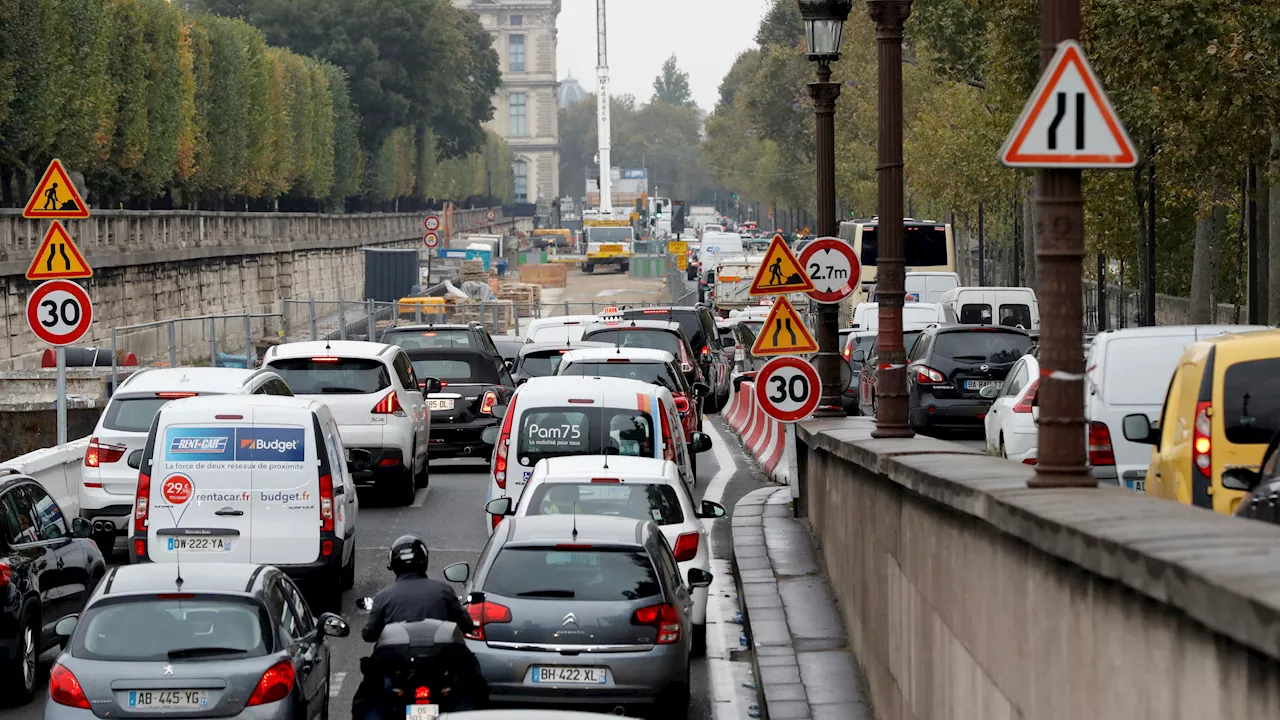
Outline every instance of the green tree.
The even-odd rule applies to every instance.
[[[696,108],[696,104],[693,100],[690,88],[688,73],[679,69],[676,56],[673,54],[663,63],[661,72],[655,79],[653,84],[654,92],[652,100],[656,102],[662,102],[672,106],[684,108]]]

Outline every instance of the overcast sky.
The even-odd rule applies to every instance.
[[[652,84],[664,61],[674,53],[681,68],[688,73],[694,99],[704,111],[712,111],[718,98],[719,84],[739,54],[754,45],[754,37],[769,0],[609,0],[607,23],[611,95],[632,94],[641,102],[647,102],[652,95]],[[596,90],[596,0],[563,0],[558,22],[558,73],[562,79],[571,73],[589,93]]]

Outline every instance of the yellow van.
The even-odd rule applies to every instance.
[[[1280,425],[1280,329],[1223,335],[1196,342],[1184,350],[1170,383],[1158,423],[1151,423],[1143,413],[1124,416],[1123,435],[1130,441],[1154,445],[1146,482],[1146,493],[1230,515],[1246,493],[1235,482],[1223,485],[1222,471],[1237,468],[1257,470],[1267,447]]]

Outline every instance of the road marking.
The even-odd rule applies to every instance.
[[[337,698],[339,696],[343,682],[348,673],[345,672],[333,672],[331,678],[329,692],[329,698]]]
[[[726,621],[726,613],[721,606],[727,602],[731,604],[738,591],[734,581],[727,571],[731,566],[731,560],[714,560],[713,580],[708,592],[707,617],[707,652],[708,674],[711,690],[712,717],[744,718],[744,701],[740,700],[738,690],[750,677],[750,662],[731,662],[731,652],[741,646],[730,641],[740,636],[740,626]],[[704,493],[704,500],[720,503],[728,482],[737,471],[738,467],[723,436],[711,422],[703,426],[712,438],[712,449],[719,469]],[[709,535],[715,522],[731,522],[728,517],[717,520],[704,519],[703,524]]]
[[[414,508],[422,508],[430,490],[430,486],[420,489],[415,494],[415,500],[410,506]]]
[[[730,450],[723,437],[711,422],[707,422],[703,424],[712,439],[712,448],[719,470],[708,486],[704,494],[704,499],[714,502],[720,502],[728,482],[737,471],[737,467]]]

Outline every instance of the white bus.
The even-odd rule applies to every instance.
[[[952,228],[949,224],[905,219],[903,230],[903,238],[906,272],[955,272],[957,257]],[[878,218],[841,222],[839,237],[851,244],[861,263],[861,292],[855,291],[855,303],[872,296],[872,288],[877,282],[878,234]]]

